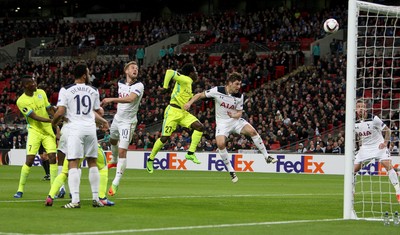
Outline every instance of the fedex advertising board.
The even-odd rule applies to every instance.
[[[270,154],[279,161],[274,164],[267,164],[261,154],[237,153],[230,153],[230,160],[236,172],[257,172],[307,174],[330,174],[343,175],[344,171],[345,159],[344,155],[299,154]],[[196,164],[189,160],[185,159],[186,152],[159,152],[154,161],[154,167],[155,171],[160,170],[176,170],[215,171],[226,171],[225,165],[217,153],[213,152],[208,152],[196,153],[197,158],[201,161],[201,164]],[[145,169],[147,160],[149,156],[150,152],[146,151],[128,151],[127,156],[127,169]],[[358,174],[384,175],[387,173],[380,163],[373,161],[361,170]],[[10,165],[23,165],[25,161],[25,150],[17,149],[12,149],[9,153]],[[392,160],[395,167],[400,167],[400,157],[393,155]],[[38,156],[35,160],[35,165],[41,165]],[[110,153],[107,151],[107,157],[110,158]]]

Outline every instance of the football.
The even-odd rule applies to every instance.
[[[335,19],[331,18],[329,19],[328,19],[324,22],[323,27],[325,32],[328,33],[333,33],[337,31],[338,31],[339,27],[339,24]]]

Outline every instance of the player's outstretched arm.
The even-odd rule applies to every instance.
[[[205,93],[206,92],[200,92],[202,93],[198,93],[191,98],[184,106],[184,108],[183,106],[184,110],[189,110],[190,106],[195,102],[204,98],[206,98]]]
[[[135,93],[131,92],[129,96],[116,98],[105,98],[102,100],[100,105],[102,106],[107,105],[107,104],[112,102],[117,103],[130,103],[134,101],[138,98],[138,95]]]

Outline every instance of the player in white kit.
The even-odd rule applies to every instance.
[[[99,93],[97,89],[88,85],[90,75],[89,70],[85,64],[77,64],[74,70],[75,83],[64,87],[60,89],[57,106],[58,108],[51,125],[56,126],[64,116],[68,119],[68,132],[67,141],[68,151],[67,155],[68,165],[68,184],[72,197],[71,202],[63,206],[63,208],[80,208],[80,197],[79,193],[80,181],[79,166],[80,160],[86,156],[89,169],[89,179],[91,187],[93,200],[92,203],[93,207],[101,207],[105,206],[99,200],[98,194],[100,177],[96,163],[97,159],[97,141],[95,117],[93,111],[100,113],[100,106]]]
[[[111,102],[118,103],[117,107],[117,111],[113,119],[110,129],[110,139],[112,155],[112,160],[110,161],[109,168],[117,166],[116,175],[108,191],[108,195],[113,196],[116,194],[121,179],[126,167],[126,158],[128,147],[132,139],[137,123],[137,114],[142,97],[143,96],[144,86],[142,82],[138,81],[138,65],[134,60],[125,65],[124,70],[126,75],[126,79],[118,81],[118,91],[119,97],[115,98],[104,98],[101,103],[102,106]]]
[[[242,118],[244,98],[243,94],[239,93],[242,82],[242,75],[236,72],[235,73],[230,74],[228,78],[225,86],[218,86],[197,94],[187,103],[184,105],[184,109],[188,110],[193,103],[200,99],[207,98],[211,98],[215,100],[216,136],[216,140],[219,153],[231,176],[231,180],[235,183],[238,179],[228,158],[228,153],[226,147],[226,138],[232,133],[242,134],[251,137],[254,143],[263,155],[267,163],[274,163],[278,161],[269,155],[260,136],[251,124]]]
[[[359,148],[358,152],[355,157],[354,164],[354,175],[362,168],[362,163],[377,158],[387,171],[390,181],[395,189],[398,202],[400,203],[400,187],[397,174],[393,167],[389,149],[387,147],[390,140],[391,133],[390,129],[379,117],[372,114],[368,114],[364,100],[358,100],[356,104],[356,118],[355,129],[357,141]],[[384,133],[384,137],[382,136],[382,132]]]

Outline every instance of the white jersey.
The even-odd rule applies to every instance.
[[[227,94],[224,86],[218,86],[205,91],[205,96],[208,98],[213,98],[215,102],[215,114],[217,126],[219,124],[229,123],[238,120],[228,116],[228,112],[233,113],[243,110],[244,97],[243,94],[238,93],[236,94]]]
[[[87,128],[92,128],[96,129],[95,118],[93,111],[100,109],[100,105],[99,94],[98,90],[94,87],[84,84],[73,84],[68,86],[61,88],[58,101],[57,106],[62,106],[66,107],[66,112],[65,116],[68,120],[69,128],[76,129],[84,130]]]
[[[144,90],[144,86],[143,83],[139,82],[135,82],[134,84],[128,85],[126,84],[126,80],[124,79],[125,80],[120,80],[118,83],[118,93],[120,98],[130,96],[131,93],[135,93],[138,97],[134,102],[128,103],[118,103],[117,106],[117,110],[116,114],[113,119],[115,119],[122,122],[132,123],[133,122],[137,122],[137,114]]]
[[[355,131],[357,136],[359,137],[361,145],[364,147],[371,146],[376,146],[384,142],[384,139],[382,135],[382,131],[386,126],[385,124],[379,117],[371,115],[368,115],[367,119],[361,121],[357,121],[355,125]]]

